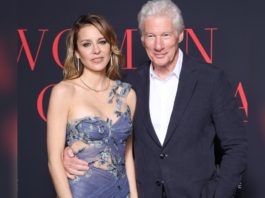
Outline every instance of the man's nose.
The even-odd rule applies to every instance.
[[[162,38],[157,36],[155,39],[155,50],[159,51],[164,48],[163,47],[163,45],[164,47]]]

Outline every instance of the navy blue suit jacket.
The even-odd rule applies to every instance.
[[[228,198],[232,196],[237,186],[240,182],[242,174],[245,168],[246,160],[247,144],[245,131],[243,125],[243,120],[234,97],[229,83],[225,76],[223,71],[212,65],[198,62],[184,55],[182,69],[180,75],[178,90],[176,96],[166,137],[163,145],[161,145],[152,125],[149,110],[149,63],[134,71],[130,71],[124,78],[125,81],[131,83],[137,95],[137,104],[134,121],[134,152],[138,192],[140,198],[161,198],[162,186],[165,190],[168,198]],[[215,161],[215,154],[214,150],[215,144],[215,136],[219,139],[223,154],[220,166],[218,170]]]

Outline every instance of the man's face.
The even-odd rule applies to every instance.
[[[144,19],[142,38],[142,43],[152,64],[155,68],[160,67],[174,68],[177,61],[178,55],[178,50],[179,46],[178,45],[183,39],[183,32],[178,34],[170,18],[166,16],[150,16]]]

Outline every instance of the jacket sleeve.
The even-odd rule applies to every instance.
[[[212,119],[216,130],[217,136],[220,141],[222,152],[222,157],[220,165],[220,168],[216,177],[213,181],[210,182],[208,188],[213,188],[215,192],[211,192],[212,195],[206,197],[210,197],[221,198],[228,198],[232,197],[236,190],[237,186],[240,182],[246,166],[247,152],[247,142],[246,133],[242,116],[241,112],[234,96],[233,95],[231,87],[223,71],[218,70],[213,87],[211,96],[212,108]]]

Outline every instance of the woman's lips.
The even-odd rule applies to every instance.
[[[90,60],[95,63],[99,63],[103,61],[104,58],[102,57],[96,57],[98,58],[94,58]]]

